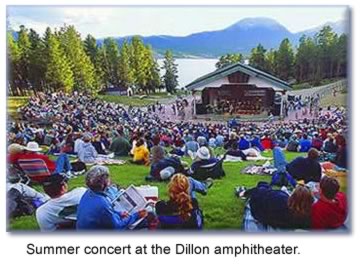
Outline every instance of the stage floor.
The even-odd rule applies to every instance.
[[[264,114],[254,115],[232,115],[226,114],[222,115],[216,114],[208,114],[196,115],[192,118],[195,120],[199,120],[212,121],[226,122],[230,120],[235,118],[238,121],[248,121],[263,122],[268,120],[269,116],[265,112]],[[278,117],[274,117],[274,120],[278,120]]]

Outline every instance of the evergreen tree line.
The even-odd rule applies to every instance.
[[[281,43],[278,49],[273,49],[267,50],[260,44],[256,47],[252,49],[249,58],[249,65],[269,73],[282,79],[288,81],[295,81],[298,83],[308,82],[314,85],[319,84],[322,79],[345,77],[347,68],[347,37],[345,34],[337,35],[330,26],[325,26],[313,37],[308,37],[304,35],[300,38],[298,47],[294,49],[290,42],[286,37]],[[236,62],[244,62],[245,58],[242,54],[227,54],[221,57],[215,66],[221,68]]]
[[[74,90],[87,92],[95,94],[107,87],[115,87],[132,88],[135,93],[152,93],[159,89],[165,87],[168,92],[173,92],[177,86],[177,66],[171,52],[167,50],[164,65],[165,73],[162,79],[160,75],[160,68],[155,58],[151,47],[143,43],[140,37],[135,37],[119,45],[114,38],[106,38],[102,45],[98,44],[95,38],[89,34],[83,41],[74,26],[64,26],[54,32],[48,27],[42,37],[34,30],[21,25],[15,39],[11,31],[7,32],[8,55],[8,82],[10,95],[25,95],[29,91],[36,93],[40,91],[45,92],[63,91],[70,92]]]

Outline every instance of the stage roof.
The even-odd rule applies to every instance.
[[[258,78],[273,84],[278,87],[285,90],[290,90],[291,88],[290,84],[274,76],[267,73],[245,64],[239,63],[235,63],[230,65],[216,70],[208,74],[201,76],[184,87],[190,90],[196,90],[196,88],[202,87],[215,81],[223,78],[231,74],[239,71],[249,75],[250,76]]]

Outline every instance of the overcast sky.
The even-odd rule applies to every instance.
[[[293,33],[321,25],[327,22],[335,22],[346,18],[346,7],[245,7],[238,6],[228,7],[127,7],[112,6],[100,7],[81,6],[77,7],[73,6],[10,6],[7,10],[8,21],[13,29],[17,30],[20,24],[33,29],[42,34],[47,26],[53,27],[61,27],[64,23],[74,25],[84,38],[89,33],[98,38],[113,36],[141,35],[145,36],[154,35],[164,35],[183,36],[202,31],[223,29],[244,18],[251,17],[266,17],[275,19]]]

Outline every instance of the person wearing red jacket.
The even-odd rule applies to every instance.
[[[313,204],[311,212],[311,227],[314,229],[335,229],[343,226],[347,216],[347,202],[346,195],[339,191],[339,184],[336,179],[325,176],[321,179],[320,184],[320,198],[317,202]]]
[[[53,161],[46,155],[38,153],[41,149],[38,144],[37,142],[29,142],[26,147],[23,147],[23,152],[11,153],[9,154],[8,158],[8,162],[11,164],[17,164],[19,160],[24,159],[42,159],[46,164],[50,173],[66,173],[70,174],[72,168],[68,157],[65,153],[61,154],[58,158],[57,161]]]

